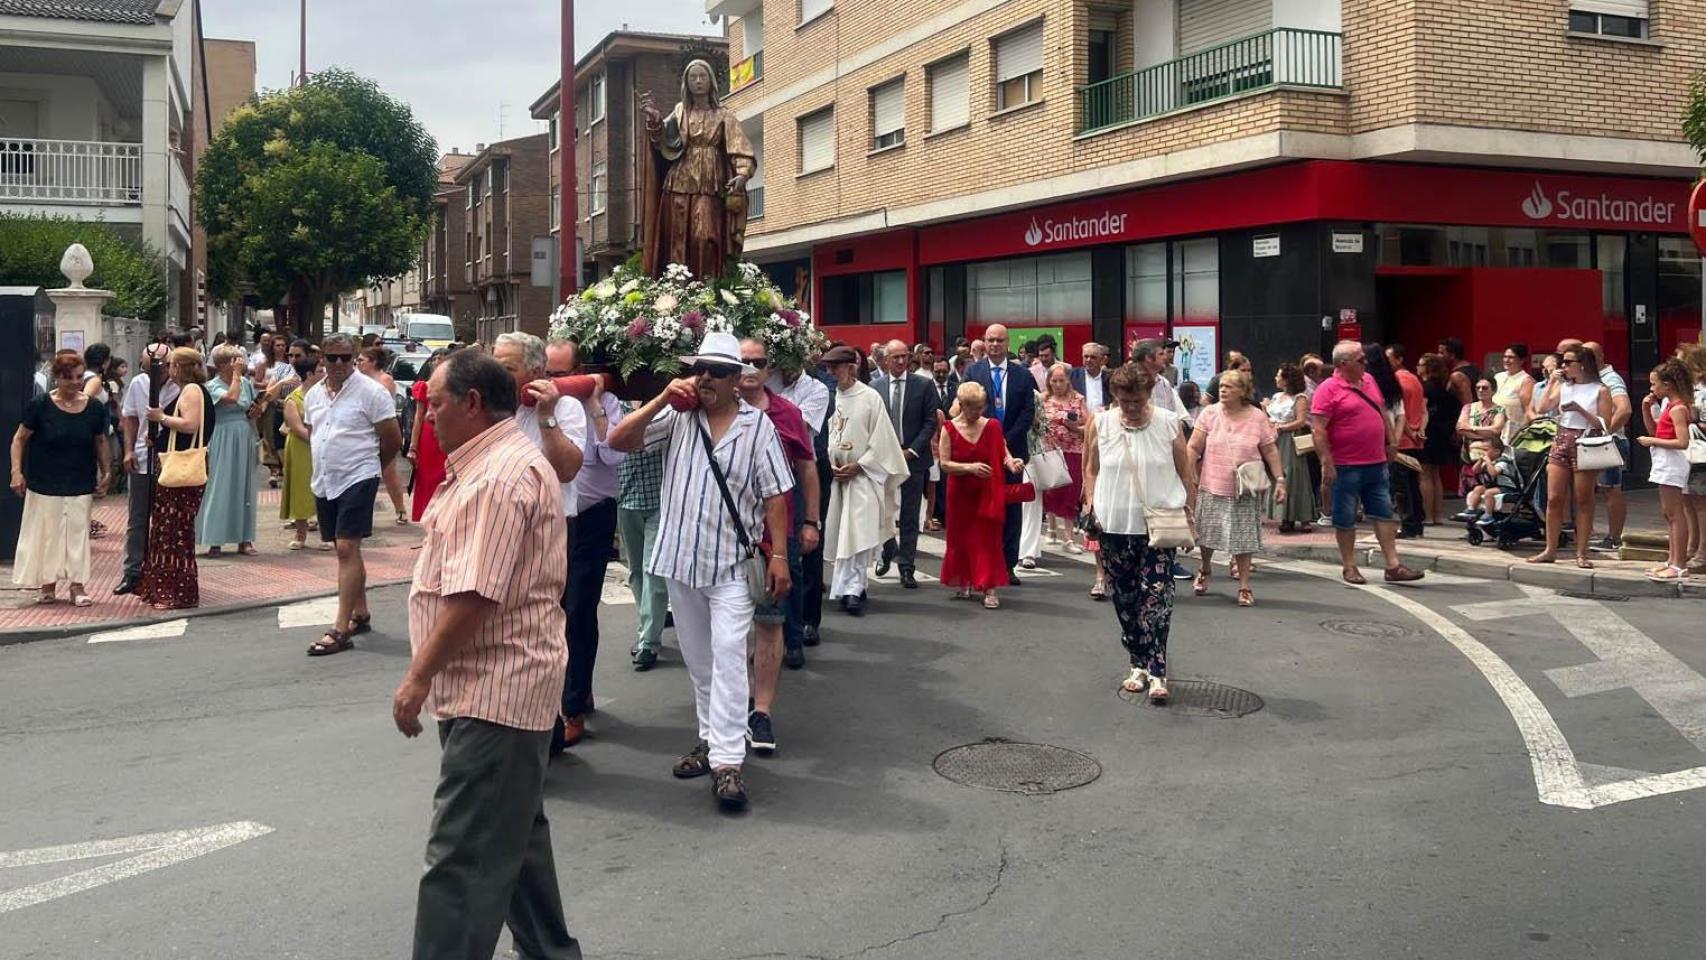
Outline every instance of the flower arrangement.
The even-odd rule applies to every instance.
[[[669,264],[660,278],[647,277],[630,264],[618,268],[612,275],[562,304],[552,315],[553,336],[575,340],[586,362],[603,365],[625,379],[644,373],[673,377],[681,372],[680,356],[692,354],[707,332],[725,332],[764,341],[772,365],[793,369],[804,367],[810,355],[827,347],[827,339],[814,327],[809,316],[779,290],[756,264],[742,262],[727,276],[706,283],[680,264]]]

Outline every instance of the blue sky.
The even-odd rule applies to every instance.
[[[558,68],[559,2],[547,0],[308,0],[309,71],[337,65],[368,76],[411,107],[444,151],[454,146],[470,152],[475,144],[499,140],[501,112],[504,138],[543,130],[528,114],[528,105],[551,84]],[[297,0],[202,0],[208,37],[254,40],[257,44],[257,86],[262,89],[288,86],[297,63]],[[683,33],[720,33],[720,28],[707,22],[702,0],[577,0],[577,56],[624,23],[634,30]]]

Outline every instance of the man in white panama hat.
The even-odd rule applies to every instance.
[[[723,810],[742,810],[748,801],[740,767],[744,760],[749,687],[746,647],[755,609],[746,578],[744,539],[767,549],[767,593],[782,598],[791,587],[786,551],[787,521],[786,497],[794,485],[792,470],[771,420],[738,396],[738,375],[756,370],[741,359],[739,342],[731,333],[708,333],[696,354],[680,358],[689,373],[609,430],[606,441],[611,448],[630,452],[652,447],[665,449],[658,537],[646,572],[666,581],[680,647],[693,684],[699,737],[696,747],[677,761],[672,772],[681,779],[712,774],[714,795]]]

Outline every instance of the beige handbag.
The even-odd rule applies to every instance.
[[[1133,450],[1133,443],[1128,432],[1125,436],[1125,450],[1137,488],[1137,494],[1141,503],[1150,547],[1157,549],[1189,549],[1195,546],[1194,534],[1187,512],[1184,508],[1155,507],[1150,504],[1145,487],[1142,468]]]
[[[1315,449],[1315,444],[1313,433],[1307,429],[1296,432],[1293,439],[1294,451],[1300,455],[1313,453]]]
[[[1260,496],[1267,493],[1271,487],[1271,483],[1265,462],[1257,460],[1240,463],[1236,470],[1236,496]]]
[[[204,404],[193,447],[180,450],[172,449],[175,439],[175,432],[169,431],[166,450],[158,453],[160,467],[156,485],[167,488],[182,488],[203,486],[208,482],[207,451],[204,441],[206,422],[206,409]]]

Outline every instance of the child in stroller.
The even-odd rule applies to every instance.
[[[1493,515],[1495,511],[1499,477],[1514,467],[1514,461],[1508,463],[1504,459],[1505,447],[1501,438],[1496,437],[1476,442],[1472,447],[1478,458],[1468,468],[1466,508],[1451,519],[1461,522],[1474,522]]]

